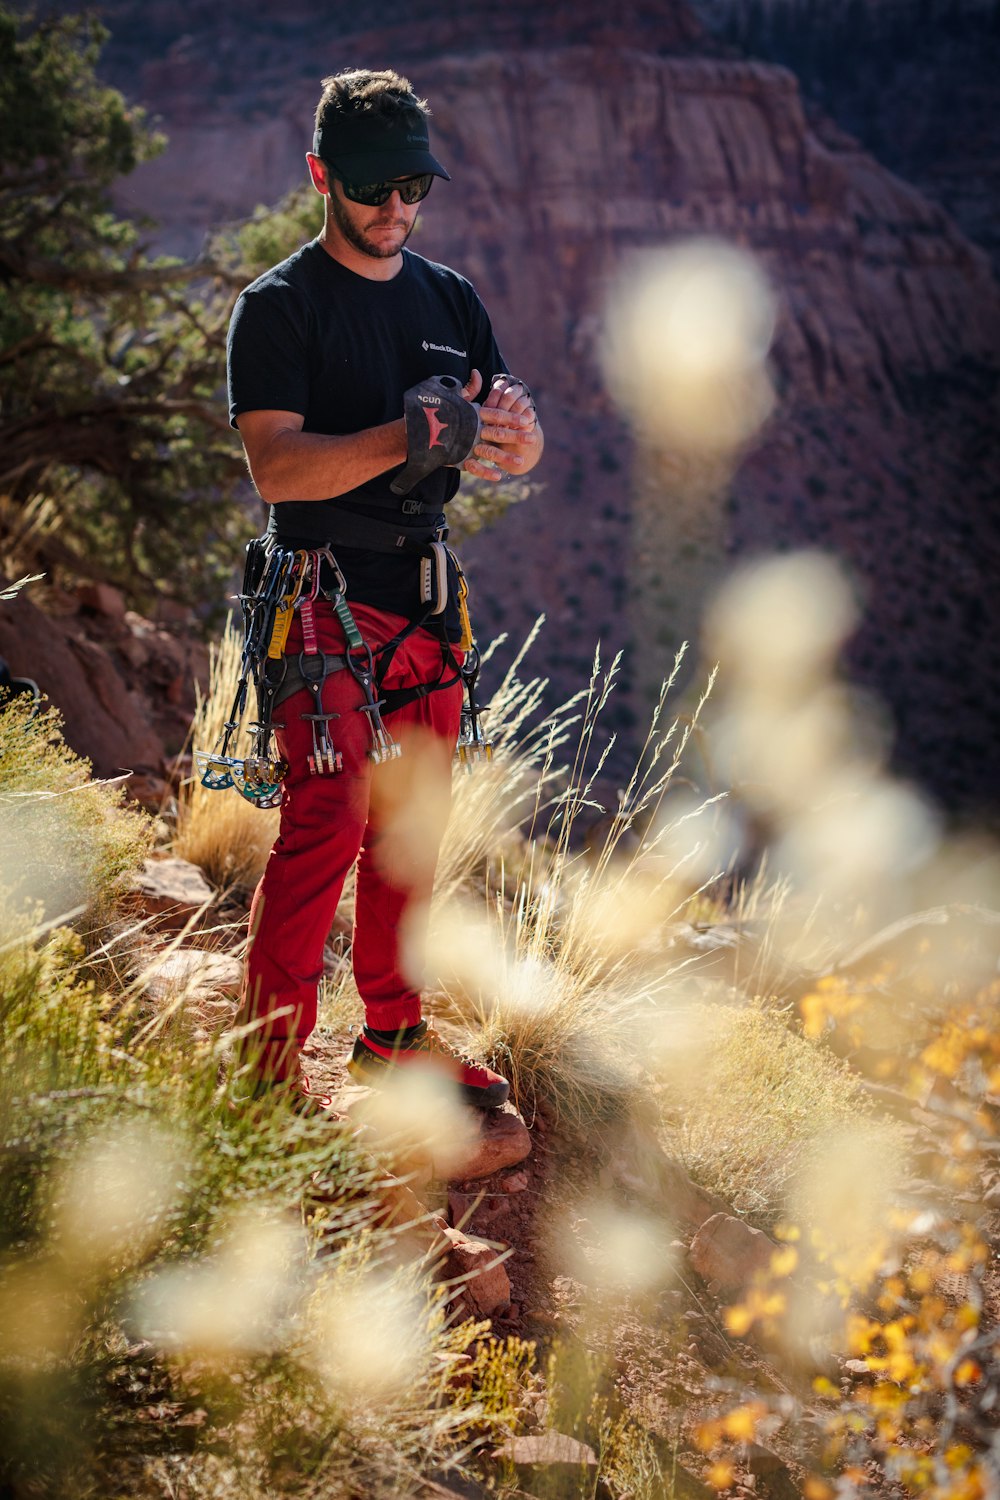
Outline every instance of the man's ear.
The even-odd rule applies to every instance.
[[[331,191],[326,164],[315,153],[307,152],[306,159],[313,186],[318,193],[327,196]]]

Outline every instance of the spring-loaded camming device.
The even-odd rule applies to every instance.
[[[324,655],[319,649],[315,623],[314,602],[319,592],[322,553],[326,554],[340,586],[345,586],[342,576],[327,548],[309,553],[311,584],[308,594],[303,593],[298,602],[303,633],[303,649],[299,657],[299,672],[305,686],[313,696],[315,712],[301,715],[302,719],[312,725],[312,751],[307,758],[311,775],[334,774],[343,770],[343,758],[341,752],[335,750],[328,731],[330,721],[341,716],[336,713],[324,713],[322,695],[325,679]]]
[[[476,689],[481,663],[478,647],[473,642],[468,649],[460,670],[466,693],[466,702],[461,711],[459,736],[456,748],[456,757],[471,775],[475,763],[493,761],[493,743],[484,735],[480,722],[480,709],[476,695]]]
[[[373,744],[366,754],[376,765],[400,757],[403,748],[394,740],[385,727],[381,714],[384,700],[377,698],[374,691],[374,664],[371,649],[362,641],[358,657],[350,650],[345,654],[348,668],[365,695],[365,702],[358,706],[358,711],[368,716],[368,722]]]
[[[244,637],[239,680],[230,715],[215,748],[210,752],[196,751],[195,758],[203,785],[209,789],[225,789],[235,786],[246,799],[263,808],[275,805],[280,799],[280,781],[287,772],[287,765],[270,754],[270,704],[280,682],[279,661],[271,653],[272,642],[283,630],[286,637],[295,595],[296,555],[255,538],[248,546],[242,589],[239,598],[243,617]],[[230,754],[233,738],[239,732],[246,706],[249,677],[253,676],[258,690],[258,721],[249,726],[254,738],[254,755],[243,758]]]

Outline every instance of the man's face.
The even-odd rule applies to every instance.
[[[400,252],[412,231],[420,207],[419,203],[408,205],[402,202],[398,192],[393,192],[389,199],[379,207],[370,207],[352,202],[344,196],[341,185],[337,179],[329,176],[329,199],[331,215],[336,226],[348,244],[359,253],[378,259],[392,258]]]

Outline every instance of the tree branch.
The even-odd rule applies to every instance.
[[[130,291],[153,292],[204,278],[214,278],[233,288],[242,288],[247,282],[245,275],[238,275],[219,263],[207,259],[166,267],[142,266],[125,268],[67,265],[23,253],[9,241],[0,241],[0,273],[6,273],[7,278],[27,281],[61,290],[105,295]]]

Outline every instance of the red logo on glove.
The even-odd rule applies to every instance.
[[[444,446],[440,441],[440,433],[447,428],[449,424],[442,422],[434,411],[425,405],[423,409],[428,421],[430,432],[430,438],[429,447]]]

